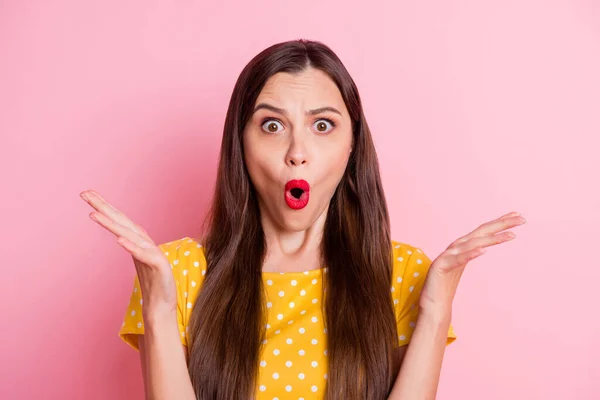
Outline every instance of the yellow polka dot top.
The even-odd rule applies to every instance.
[[[285,399],[289,398],[322,399],[327,378],[327,358],[326,331],[323,324],[321,289],[322,279],[321,274],[327,272],[327,268],[297,272],[263,272],[263,276],[268,314],[265,339],[261,347],[258,384],[256,396],[257,400]],[[419,296],[431,261],[421,250],[407,244],[392,241],[394,259],[391,291],[398,329],[398,341],[400,346],[409,344],[417,320]],[[178,291],[178,309],[177,314],[181,343],[187,346],[188,324],[206,269],[203,246],[191,238],[185,237],[159,246],[171,264]],[[137,351],[137,335],[145,334],[141,308],[143,303],[138,279],[136,275],[130,301],[118,336]],[[451,325],[446,344],[453,342],[457,338]]]

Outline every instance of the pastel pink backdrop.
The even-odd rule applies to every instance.
[[[324,41],[338,53],[357,83],[378,150],[395,239],[422,247],[433,259],[455,238],[508,211],[521,211],[530,222],[516,230],[517,240],[492,250],[467,267],[455,299],[453,321],[460,338],[446,351],[438,399],[598,399],[600,395],[599,241],[600,203],[598,150],[600,146],[600,9],[596,1],[497,1],[362,2],[330,1],[280,2],[52,1],[0,1],[0,159],[2,175],[1,238],[0,399],[142,399],[142,384],[138,355],[117,338],[135,273],[130,256],[116,244],[114,237],[87,218],[91,209],[77,196],[81,190],[95,188],[161,242],[195,234],[207,208],[213,187],[222,126],[231,90],[241,69],[256,53],[276,42],[302,37]]]

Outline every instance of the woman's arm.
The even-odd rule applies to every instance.
[[[431,400],[435,399],[447,340],[447,336],[451,321],[451,311],[420,309],[415,328],[402,362],[400,370],[388,400]]]
[[[187,366],[185,347],[181,345],[180,336],[175,312],[162,315],[154,315],[145,320],[145,334],[138,336],[138,341],[144,381],[145,395],[146,400],[168,400],[172,399],[191,400],[196,400]]]

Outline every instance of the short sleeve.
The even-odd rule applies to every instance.
[[[405,345],[409,343],[415,328],[418,316],[420,294],[425,282],[426,276],[432,261],[421,249],[403,243],[393,242],[393,257],[394,255],[393,270],[392,295],[397,322],[398,334],[398,341],[400,346]],[[452,325],[450,325],[447,338],[446,345],[448,345],[456,340],[457,336]]]
[[[134,278],[133,288],[123,321],[119,333],[119,337],[126,343],[139,352],[138,339],[138,335],[144,335],[144,322],[142,316],[143,298],[137,273]],[[186,331],[184,327],[184,310],[185,304],[182,298],[180,287],[187,287],[187,282],[182,282],[186,277],[187,274],[181,274],[182,267],[180,264],[178,255],[181,239],[179,240],[158,245],[169,261],[177,284],[178,297],[177,318],[181,342],[183,345],[187,346]]]

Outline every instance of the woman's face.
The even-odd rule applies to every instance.
[[[334,192],[344,173],[351,152],[353,139],[350,117],[338,88],[327,74],[315,68],[310,68],[298,74],[277,73],[268,80],[257,98],[253,113],[244,130],[243,141],[246,165],[253,183],[258,193],[261,216],[285,231],[299,231],[307,229],[326,211]]]

